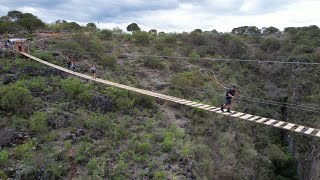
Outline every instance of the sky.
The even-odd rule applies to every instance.
[[[111,29],[117,27],[125,30],[128,24],[135,22],[144,30],[157,29],[158,31],[171,32],[189,32],[197,28],[210,31],[214,29],[220,32],[231,32],[232,28],[243,26],[256,26],[259,28],[273,26],[282,30],[286,27],[293,27],[315,25],[320,26],[320,0],[0,0],[0,15],[6,15],[8,11],[15,10],[32,13],[47,23],[51,23],[57,20],[62,20],[73,21],[83,25],[89,22],[93,22],[97,24],[98,28],[106,28]]]

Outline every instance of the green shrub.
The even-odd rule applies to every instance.
[[[157,172],[155,175],[155,179],[158,180],[166,180],[167,178],[167,176],[165,172]]]
[[[171,125],[169,129],[171,133],[173,133],[177,139],[182,139],[185,135],[185,130],[181,128],[180,128],[173,124],[174,125]]]
[[[4,171],[0,170],[0,179],[8,179],[8,177],[6,173]]]
[[[29,108],[30,104],[32,104],[32,98],[31,93],[27,88],[21,87],[15,84],[11,84],[9,85],[0,87],[0,105],[2,109],[19,114],[20,113],[27,112]]]
[[[134,154],[132,157],[132,158],[135,162],[142,163],[146,163],[147,161],[147,154],[141,154],[143,155],[138,154]]]
[[[51,174],[51,179],[61,179],[66,170],[66,165],[58,162],[50,162],[47,167],[47,171]]]
[[[91,154],[90,149],[90,144],[87,142],[82,142],[80,146],[77,149],[77,151],[76,158],[75,158],[77,162],[85,162]]]
[[[51,61],[55,60],[55,59],[51,52],[41,51],[37,51],[39,50],[32,52],[32,55],[36,57],[44,60]]]
[[[152,36],[147,32],[141,31],[137,31],[132,34],[134,35],[132,35],[136,42],[137,43],[141,45],[145,45],[149,44]]]
[[[135,101],[132,97],[131,99],[129,92],[126,90],[121,89],[113,87],[107,87],[103,92],[103,93],[112,98],[116,105],[117,109],[122,110],[129,110],[133,108],[135,103]]]
[[[261,44],[260,48],[265,51],[270,52],[271,52],[279,50],[281,46],[280,41],[274,38],[266,38],[268,39],[264,39]]]
[[[1,150],[0,153],[0,167],[2,165],[6,165],[8,163],[9,159],[9,152],[5,150]]]
[[[110,179],[120,179],[118,180],[125,179],[129,179],[128,176],[128,174],[126,172],[128,168],[128,164],[122,161],[120,161],[114,168],[112,171],[112,176],[114,177]]]
[[[100,60],[100,64],[104,66],[108,66],[112,68],[114,68],[117,63],[117,61],[118,57],[114,55],[110,55],[112,56],[106,56],[102,57],[101,62]]]
[[[89,174],[93,174],[96,169],[97,171],[98,165],[98,163],[96,158],[91,158],[87,164],[86,167],[89,173]]]
[[[101,31],[98,36],[99,36],[100,39],[104,40],[108,40],[112,39],[113,34],[112,30],[105,29]]]
[[[144,154],[145,153],[150,153],[152,151],[152,147],[150,143],[149,142],[145,142],[143,143],[139,143],[137,147],[137,151]]]
[[[13,116],[12,116],[10,121],[13,126],[16,127],[26,127],[28,125],[28,121],[25,119],[15,115]]]
[[[34,141],[30,141],[26,143],[18,146],[16,148],[16,152],[15,150],[16,155],[18,158],[27,159],[31,158],[36,154],[33,151],[34,145],[35,147],[35,143]]]
[[[169,152],[173,149],[174,145],[174,139],[175,135],[171,132],[165,132],[164,135],[164,140],[162,144],[162,150],[165,152]]]
[[[69,79],[62,80],[60,84],[63,90],[66,94],[68,98],[73,99],[79,99],[83,102],[85,103],[89,101],[91,98],[90,91],[90,87],[88,84],[82,83],[79,79],[73,78],[67,78]]]
[[[109,115],[102,115],[99,114],[95,115],[91,118],[86,121],[85,124],[86,122],[86,127],[94,130],[99,130],[108,131],[111,126],[111,122],[110,121],[111,119]]]
[[[147,67],[157,69],[164,69],[166,68],[166,64],[156,57],[152,57],[152,58],[149,59],[149,57],[144,63],[144,65]]]
[[[167,140],[166,138],[162,144],[162,148],[164,152],[169,152],[173,149],[174,145],[174,144],[173,140],[168,138]]]
[[[163,54],[166,56],[172,56],[175,52],[176,51],[172,48],[165,47],[163,50]]]
[[[45,79],[42,77],[37,77],[35,78],[34,78],[28,82],[27,83],[28,88],[32,90],[41,91],[43,91],[45,88]]]
[[[31,130],[36,132],[39,133],[43,133],[48,131],[48,125],[47,121],[48,117],[46,113],[40,112],[35,112],[32,116],[31,118],[30,127]]]
[[[190,72],[186,72],[178,73],[172,77],[171,82],[176,85],[184,87],[199,87],[203,85],[204,84],[204,80],[202,79],[205,79],[201,73],[196,71],[192,71]]]
[[[200,57],[200,55],[196,52],[194,51],[190,53],[189,56],[191,58],[195,59],[199,59]]]

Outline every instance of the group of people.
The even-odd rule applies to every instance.
[[[68,57],[67,60],[67,66],[68,70],[70,70],[75,71],[77,67],[75,63],[70,61]],[[91,65],[90,66],[90,70],[89,70],[91,73],[93,78],[96,79],[96,75],[97,69],[95,65],[93,64]]]

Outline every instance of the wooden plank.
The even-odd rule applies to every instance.
[[[245,114],[241,112],[237,112],[237,113],[230,115],[233,117],[238,117],[243,115]]]
[[[301,130],[306,126],[300,126],[294,130],[296,131],[294,132],[301,132]]]
[[[285,123],[286,122],[280,121],[274,125],[274,127],[278,127]]]
[[[204,108],[202,109],[210,107],[210,105],[204,105],[202,106],[198,107],[200,108]]]
[[[210,106],[203,109],[208,110],[210,110],[214,108],[215,108],[217,107]]]
[[[257,123],[261,123],[267,120],[269,118],[262,118],[256,121]]]
[[[212,112],[219,111],[219,109],[222,113],[221,108],[215,108],[210,110]]]
[[[269,125],[277,121],[273,119],[270,120],[264,123],[267,125]]]
[[[312,128],[309,128],[308,130],[303,133],[307,134],[310,134],[316,129]]]
[[[292,123],[288,123],[287,125],[282,128],[289,130],[294,126],[296,125]]]
[[[253,121],[258,119],[262,117],[256,116],[253,117],[247,120],[252,121]]]
[[[248,114],[245,115],[240,117],[241,119],[245,119],[245,120],[253,116],[254,115]]]

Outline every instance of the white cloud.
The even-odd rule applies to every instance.
[[[60,19],[79,22],[83,24],[100,21],[99,28],[108,28],[119,27],[125,30],[126,26],[132,22],[136,22],[145,30],[149,30],[155,27],[158,31],[175,32],[190,31],[199,28],[206,30],[216,29],[223,32],[230,32],[232,28],[247,25],[255,25],[260,28],[266,26],[274,26],[282,29],[289,26],[305,26],[313,24],[320,25],[320,1],[318,0],[253,0],[147,0],[89,0],[31,0],[19,2],[3,0],[0,0],[0,13],[4,15],[9,10],[17,9],[24,12],[31,12],[47,22],[53,22]]]

